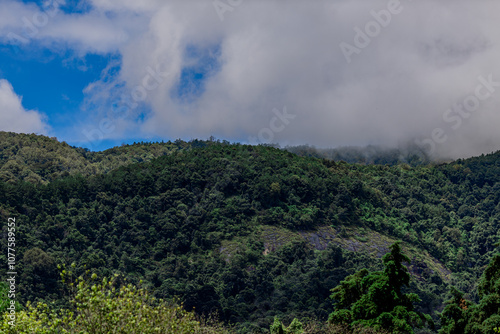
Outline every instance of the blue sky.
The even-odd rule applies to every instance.
[[[109,56],[88,55],[82,58],[75,58],[70,54],[60,54],[54,53],[49,50],[42,50],[36,55],[30,55],[26,50],[9,47],[4,47],[0,56],[0,70],[1,76],[13,85],[17,94],[23,97],[23,106],[28,109],[37,109],[42,111],[48,116],[55,131],[60,131],[80,114],[79,106],[84,97],[83,90],[89,82],[97,80],[101,72],[106,66]]]
[[[499,149],[500,103],[500,40],[497,2],[463,2],[453,7],[437,0],[390,2],[398,4],[389,6],[387,1],[316,0],[267,1],[189,0],[1,0],[0,5],[0,130],[44,134],[76,146],[99,150],[134,141],[217,138],[246,143],[312,144],[321,147],[376,144],[395,147],[405,143],[417,144],[432,154],[454,158],[481,154]]]
[[[60,53],[45,49],[37,50],[35,55],[31,51],[15,47],[3,46],[0,56],[0,76],[10,82],[15,88],[15,93],[21,97],[24,108],[31,110],[39,110],[47,117],[51,135],[57,136],[61,140],[66,140],[71,144],[77,145],[79,142],[71,143],[71,135],[69,131],[80,123],[85,117],[81,108],[85,97],[83,91],[89,83],[98,80],[109,61],[114,55],[107,54],[101,55],[89,54],[82,57],[76,56],[70,52]],[[123,143],[118,140],[104,140],[99,143],[95,143],[90,148],[97,150],[105,149]],[[122,141],[129,142],[134,139]]]

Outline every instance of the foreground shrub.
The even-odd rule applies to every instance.
[[[143,289],[139,289],[131,284],[125,285],[117,289],[115,285],[116,276],[113,280],[105,278],[98,282],[95,274],[91,277],[92,284],[80,277],[75,284],[69,283],[76,289],[72,300],[73,308],[69,310],[65,309],[56,311],[43,302],[36,305],[26,304],[26,310],[17,312],[15,326],[8,325],[10,320],[7,313],[4,314],[0,328],[0,332],[8,334],[21,333],[40,334],[65,333],[102,334],[115,333],[132,334],[141,333],[145,334],[162,333],[182,334],[193,333],[227,333],[227,330],[216,324],[204,325],[197,319],[194,313],[185,311],[181,305],[175,305],[160,299],[153,298]]]

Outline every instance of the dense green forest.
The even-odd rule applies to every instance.
[[[160,156],[169,154],[175,151],[187,149],[206,145],[201,141],[195,140],[189,143],[183,142],[179,140],[173,143],[139,143],[135,145],[124,145],[101,152],[92,152],[87,149],[72,147],[65,142],[59,143],[56,138],[50,138],[43,136],[10,133],[0,131],[0,179],[6,182],[11,183],[21,180],[36,184],[45,184],[58,178],[79,174],[83,176],[88,176],[105,173],[122,166],[139,162],[149,161]]]
[[[19,308],[38,302],[49,303],[54,311],[71,307],[67,284],[61,280],[59,267],[72,265],[75,278],[90,271],[100,278],[117,276],[118,283],[126,280],[156,298],[181,301],[185,310],[195,312],[197,316],[217,314],[220,321],[237,333],[302,332],[298,324],[327,324],[360,333],[359,325],[395,332],[436,333],[479,333],[500,326],[500,258],[497,254],[500,237],[500,152],[443,164],[424,163],[416,158],[406,163],[374,164],[346,162],[293,153],[268,146],[251,146],[213,140],[125,145],[102,152],[92,152],[41,136],[0,133],[0,214],[2,221],[2,249],[7,250],[7,218],[15,216]],[[388,311],[376,303],[381,294],[391,294]],[[7,252],[1,251],[0,262],[7,264]],[[371,311],[363,315],[356,311],[368,306]],[[1,277],[6,277],[6,266],[2,266]]]

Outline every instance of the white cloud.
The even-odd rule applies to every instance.
[[[452,6],[438,1],[401,2],[401,13],[392,16],[390,24],[382,29],[360,53],[353,55],[349,65],[339,47],[340,42],[354,44],[355,26],[364,28],[366,23],[375,20],[370,12],[387,9],[387,1],[358,2],[346,1],[286,1],[244,1],[241,5],[226,13],[222,23],[209,2],[172,3],[151,15],[149,30],[140,37],[152,43],[124,49],[124,57],[132,61],[124,63],[123,72],[130,83],[139,82],[145,64],[153,64],[163,56],[172,58],[171,70],[174,79],[148,95],[153,111],[152,116],[142,127],[142,131],[173,137],[202,137],[214,134],[230,138],[256,136],[273,118],[272,108],[286,108],[297,117],[282,131],[274,133],[275,142],[308,143],[323,146],[378,144],[394,145],[415,137],[428,138],[436,127],[441,127],[446,133],[448,140],[436,146],[436,153],[456,156],[474,154],[499,148],[497,131],[480,123],[500,125],[500,114],[490,112],[500,108],[500,89],[460,129],[453,129],[443,119],[443,113],[475,88],[478,75],[486,76],[492,73],[496,81],[500,81],[496,63],[500,53],[500,38],[496,32],[500,25],[492,13],[499,9],[499,4],[488,2],[458,2]],[[182,56],[188,44],[209,45],[220,43],[221,69],[206,81],[206,91],[191,105],[180,105],[171,94],[187,61]]]
[[[60,8],[60,4],[65,2],[61,0],[47,0],[42,8],[32,4],[24,4],[20,1],[6,0],[0,3],[0,41],[9,44],[16,44],[22,47],[71,48],[81,54],[90,53],[104,54],[116,52],[136,33],[141,33],[141,27],[147,27],[147,22],[143,16],[136,15],[134,12],[128,11],[116,15],[104,8],[100,10],[95,9],[83,14],[70,14],[63,12]]]
[[[14,132],[46,134],[48,133],[48,126],[45,122],[43,115],[37,111],[33,110],[27,110],[22,106],[21,99],[14,91],[12,85],[6,80],[0,78],[0,130]]]
[[[91,0],[92,5],[96,8],[100,10],[117,11],[134,11],[141,12],[154,10],[160,7],[166,2],[163,0],[144,0],[140,1],[132,0]]]

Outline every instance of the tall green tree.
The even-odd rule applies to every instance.
[[[461,334],[465,332],[465,328],[467,324],[467,311],[472,304],[471,302],[466,300],[463,293],[452,286],[450,289],[450,291],[452,298],[446,302],[446,305],[443,311],[440,315],[442,328],[440,329],[439,334]]]
[[[494,333],[496,328],[500,328],[500,253],[496,253],[483,273],[478,285],[478,293],[480,300],[478,305],[464,299],[463,294],[453,287],[451,289],[452,298],[447,303],[446,307],[440,315],[442,327],[438,334],[471,334]]]
[[[403,254],[399,242],[391,245],[391,251],[383,257],[383,263],[386,268],[382,271],[369,272],[364,269],[348,277],[332,290],[331,298],[337,302],[335,311],[330,314],[329,321],[333,323],[346,324],[353,327],[360,325],[377,329],[384,329],[396,333],[413,333],[413,327],[422,327],[427,322],[432,323],[430,316],[415,312],[413,304],[420,300],[416,294],[403,292],[403,287],[409,285],[410,275],[403,262],[409,262],[409,258]]]

